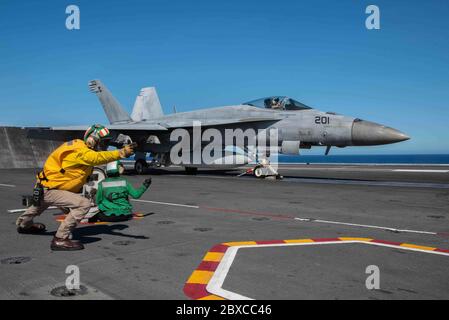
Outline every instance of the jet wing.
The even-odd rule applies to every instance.
[[[111,131],[118,131],[122,130],[131,131],[165,131],[168,129],[158,124],[148,123],[149,124],[143,123],[127,123],[125,124],[112,124],[105,126]],[[49,129],[57,131],[80,131],[85,132],[90,125],[86,126],[77,126],[57,127],[53,127]]]
[[[82,138],[89,125],[84,125],[80,126],[49,127],[42,127],[24,128],[27,130],[29,138],[37,139],[61,141],[65,141],[77,138]],[[168,129],[158,124],[130,123],[125,124],[111,124],[106,127],[112,132],[117,132],[125,134],[135,135],[141,132],[160,132],[167,131]]]
[[[197,120],[189,119],[187,120],[178,120],[156,123],[149,122],[147,123],[141,123],[111,124],[106,127],[111,131],[119,133],[133,137],[133,139],[141,134],[156,133],[164,133],[179,128],[192,128]],[[80,126],[48,127],[40,127],[26,128],[28,133],[28,138],[60,141],[67,141],[72,139],[81,138],[89,125],[84,125]],[[234,128],[251,126],[251,124],[255,125],[259,128],[265,128],[282,119],[278,118],[243,118],[241,119],[209,119],[201,121],[201,127],[225,127]]]
[[[189,128],[194,126],[195,122],[199,122],[201,125],[201,127],[230,127],[234,128],[244,124],[247,125],[254,124],[258,124],[259,127],[267,127],[281,120],[283,118],[277,118],[272,117],[268,118],[252,118],[230,119],[212,119],[200,120],[202,121],[192,119],[182,120],[178,120],[170,121],[166,123],[159,123],[162,125],[170,129],[183,128]]]

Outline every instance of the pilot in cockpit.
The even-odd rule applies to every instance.
[[[274,109],[282,109],[282,105],[280,100],[277,96],[276,98],[273,98],[271,102],[271,108]]]

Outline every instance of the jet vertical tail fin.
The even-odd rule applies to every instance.
[[[154,119],[160,118],[164,115],[155,87],[145,87],[147,88],[142,88],[139,94],[136,98],[133,110],[131,115],[132,121],[138,121]]]
[[[104,84],[99,80],[91,80],[89,84],[90,91],[96,94],[100,101],[110,123],[112,124],[116,123],[131,122],[132,120],[128,113],[124,110],[120,104],[115,98]]]

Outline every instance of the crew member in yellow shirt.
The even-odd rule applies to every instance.
[[[51,250],[81,250],[85,247],[78,241],[71,240],[71,232],[88,212],[91,206],[90,201],[79,193],[91,174],[94,166],[106,164],[110,162],[131,156],[134,152],[135,145],[128,145],[119,150],[107,151],[99,151],[105,149],[106,141],[111,138],[109,130],[101,125],[93,125],[85,132],[83,140],[76,139],[63,144],[50,154],[44,165],[43,169],[37,176],[35,192],[42,194],[37,201],[31,206],[16,221],[18,233],[35,234],[44,232],[46,228],[44,224],[33,222],[34,217],[38,216],[50,206],[68,208],[70,211],[58,229],[51,243]]]

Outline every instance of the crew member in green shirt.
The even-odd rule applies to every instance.
[[[120,175],[124,170],[123,166],[118,160],[107,164],[106,172],[108,177],[99,183],[96,198],[96,203],[100,211],[95,217],[100,221],[114,222],[130,220],[133,217],[132,206],[129,200],[129,196],[136,199],[140,198],[145,192],[151,184],[151,178],[145,180],[140,188],[135,189],[126,179],[121,177]]]

